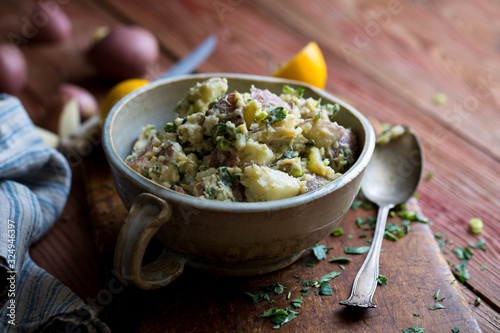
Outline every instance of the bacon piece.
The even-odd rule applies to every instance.
[[[327,155],[329,159],[333,162],[338,158],[340,154],[348,153],[348,155],[344,157],[346,162],[347,162],[346,166],[347,168],[355,162],[358,154],[358,147],[357,138],[350,128],[346,128],[344,135],[338,140],[338,146],[335,148],[333,148],[333,144],[327,151]],[[341,169],[336,171],[342,171]]]
[[[151,152],[153,145],[153,138],[151,138],[146,146],[133,158],[128,162],[128,165],[133,168],[135,168],[136,165],[144,160],[145,156],[148,152]]]
[[[266,89],[264,90],[259,89],[255,88],[251,88],[251,96],[252,100],[255,100],[261,104],[263,109],[269,110],[273,110],[277,107],[283,107],[288,113],[290,109],[290,105],[281,99],[280,97]]]
[[[219,148],[215,148],[212,152],[210,158],[208,166],[216,168],[224,166],[231,167],[236,167],[241,162],[235,150],[234,149],[226,150],[220,150]]]
[[[235,124],[236,127],[244,123],[243,116],[239,112],[235,112],[237,108],[236,101],[235,92],[233,92],[220,99],[211,107],[209,109],[206,114],[209,115],[214,115],[218,117],[220,123],[224,123],[229,121]]]
[[[188,193],[180,186],[176,185],[173,185],[169,188],[172,190],[179,193],[186,194]]]
[[[307,192],[313,191],[314,190],[318,188],[326,182],[328,182],[328,179],[318,175],[317,174],[313,180],[306,183]]]

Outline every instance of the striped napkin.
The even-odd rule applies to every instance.
[[[110,332],[109,328],[99,320],[97,310],[86,304],[67,287],[33,262],[28,253],[30,245],[40,239],[52,226],[64,207],[70,188],[71,172],[67,162],[60,153],[44,144],[29,117],[18,99],[0,92],[0,307],[0,332]]]

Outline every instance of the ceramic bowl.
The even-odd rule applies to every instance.
[[[121,229],[115,251],[115,269],[123,279],[143,289],[153,289],[166,285],[181,274],[185,264],[214,273],[234,275],[250,275],[263,274],[283,268],[298,259],[304,250],[310,248],[328,236],[338,225],[350,207],[359,189],[363,173],[373,153],[375,142],[374,130],[364,116],[352,107],[326,92],[299,82],[262,76],[220,73],[182,76],[153,82],[131,93],[118,102],[107,117],[103,126],[103,147],[109,162],[117,191],[129,213]],[[215,76],[228,78],[229,90],[248,91],[252,85],[279,94],[284,84],[307,87],[304,97],[321,98],[324,103],[339,103],[342,109],[336,116],[336,121],[343,126],[352,128],[358,139],[360,154],[354,165],[338,179],[314,191],[287,199],[265,202],[222,202],[202,199],[179,193],[160,186],[133,171],[124,161],[144,125],[151,124],[161,127],[166,123],[175,119],[174,107],[192,85]],[[146,247],[153,236],[163,244],[166,251],[154,262],[142,268],[142,261]]]

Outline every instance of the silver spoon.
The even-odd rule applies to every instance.
[[[383,143],[378,141],[372,158],[365,171],[361,186],[362,191],[365,197],[379,206],[375,231],[372,244],[367,256],[354,281],[350,298],[344,301],[339,304],[361,307],[377,307],[371,301],[376,288],[379,274],[379,256],[383,239],[387,217],[390,209],[397,204],[404,202],[413,196],[420,182],[423,166],[423,154],[420,142],[411,128],[396,126],[393,132],[395,136],[389,142]]]

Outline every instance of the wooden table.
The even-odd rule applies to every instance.
[[[56,45],[22,45],[29,64],[29,86],[18,95],[36,124],[53,129],[56,119],[46,108],[49,96],[61,82],[73,82],[89,88],[100,99],[111,85],[97,78],[83,57],[95,28],[120,22],[140,24],[153,31],[161,43],[162,53],[160,63],[148,73],[148,78],[152,78],[187,53],[210,33],[218,34],[219,43],[213,55],[199,68],[199,72],[234,72],[266,75],[312,40],[317,41],[325,56],[328,68],[327,91],[349,102],[373,121],[408,125],[414,128],[422,140],[425,151],[425,173],[434,173],[433,178],[423,181],[418,191],[420,207],[433,224],[431,228],[459,247],[485,239],[487,251],[476,251],[468,266],[471,276],[462,290],[482,330],[488,332],[500,331],[500,242],[498,237],[500,228],[500,129],[500,45],[500,2],[483,0],[465,2],[448,0],[438,2],[393,0],[383,1],[243,1],[239,0],[187,1],[176,0],[162,1],[103,0],[99,1],[65,1],[62,7],[73,20],[73,34],[71,39]],[[89,207],[87,203],[85,162],[74,166],[73,187],[63,214],[49,234],[31,249],[33,259],[86,300],[92,300],[106,282],[105,259],[95,245]],[[484,231],[479,237],[469,232],[469,219],[480,216],[484,222]],[[447,95],[446,103],[439,105],[433,101],[438,92]],[[445,256],[454,266],[459,262],[451,252]],[[482,300],[481,305],[474,305],[477,296]]]

